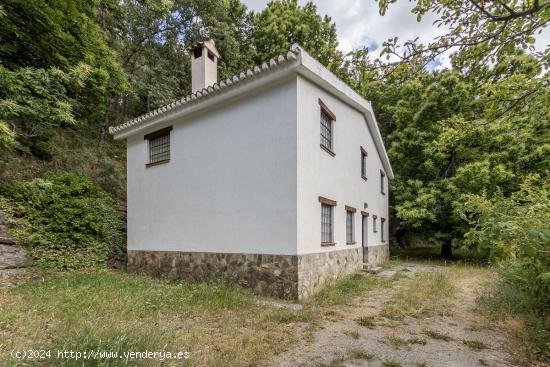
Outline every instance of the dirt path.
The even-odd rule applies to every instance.
[[[452,308],[452,316],[432,315],[420,318],[405,316],[403,320],[397,321],[382,317],[381,313],[401,286],[399,282],[392,282],[389,288],[375,290],[362,297],[352,306],[341,310],[340,317],[333,321],[327,321],[307,340],[303,340],[292,349],[280,356],[272,365],[277,366],[357,366],[388,367],[425,366],[436,367],[515,366],[509,360],[504,344],[506,340],[498,332],[480,327],[479,320],[473,311],[477,291],[481,279],[487,274],[462,269],[454,271],[452,277],[456,290],[456,299]],[[442,267],[410,263],[406,263],[396,269],[386,270],[377,276],[392,278],[397,273],[411,277],[418,272],[428,272],[443,271]],[[373,320],[373,325],[362,326],[358,324],[357,319],[366,316]]]

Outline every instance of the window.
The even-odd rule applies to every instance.
[[[377,216],[375,215],[373,215],[373,232],[376,233],[377,231]]]
[[[333,243],[333,234],[332,225],[333,227],[332,218],[333,220],[332,206],[326,204],[322,204],[321,207],[321,242],[326,244]]]
[[[333,123],[335,120],[335,116],[326,106],[321,100],[319,100],[320,106],[320,146],[331,155],[334,156],[333,147]]]
[[[381,218],[381,225],[380,223],[381,229],[381,241],[384,242],[385,242],[385,230],[384,232],[385,227],[385,223],[386,219],[385,218]]]
[[[354,215],[356,210],[357,209],[346,206],[346,243],[349,244],[355,244],[354,231]]]
[[[385,174],[381,169],[380,172],[380,180],[381,190],[381,194],[385,195]]]
[[[367,179],[366,174],[366,162],[367,154],[366,150],[362,147],[360,148],[361,152],[361,174],[362,178],[366,180]]]
[[[201,57],[202,55],[202,47],[198,47],[193,50],[194,58],[196,59]]]
[[[332,200],[321,197],[318,198],[321,203],[321,246],[330,246],[335,245],[334,241],[333,230],[333,207],[336,206],[336,202]]]
[[[170,159],[170,132],[172,129],[172,127],[168,127],[146,135],[145,135],[144,139],[148,140],[149,156],[149,161],[147,166],[159,164],[168,162]]]

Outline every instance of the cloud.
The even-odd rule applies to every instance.
[[[381,16],[378,11],[378,3],[373,0],[315,0],[319,14],[328,14],[336,24],[340,50],[346,52],[367,46],[375,58],[381,50],[380,45],[388,39],[397,36],[401,42],[412,39],[418,38],[420,42],[428,43],[447,31],[443,28],[439,28],[433,25],[437,17],[433,14],[428,14],[418,23],[415,15],[410,12],[414,4],[408,1],[399,1],[391,5],[385,15]],[[536,48],[543,51],[550,42],[550,29],[546,29],[537,38]],[[242,0],[251,10],[260,11],[267,5],[268,0]],[[439,64],[432,67],[439,69],[451,66],[449,54],[444,54],[438,60]],[[301,5],[306,4],[308,0],[298,0]]]

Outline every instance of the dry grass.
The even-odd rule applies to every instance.
[[[382,315],[393,320],[402,320],[405,316],[416,317],[424,317],[432,315],[448,315],[452,307],[456,289],[451,279],[452,273],[449,271],[439,271],[435,272],[429,272],[417,273],[413,277],[401,280],[399,288],[383,308]]]
[[[12,289],[0,291],[0,365],[11,365],[16,363],[9,358],[9,350],[14,349],[64,349],[77,351],[98,350],[125,352],[130,351],[186,351],[191,353],[190,358],[184,362],[186,366],[257,365],[289,347],[297,338],[297,329],[293,324],[309,317],[304,314],[257,305],[249,293],[237,287],[226,284],[187,284],[156,280],[145,277],[110,271],[102,271],[91,273],[79,272],[50,276],[42,280],[23,284]],[[82,365],[83,361],[54,359],[45,365],[63,366]],[[129,364],[140,366],[158,365],[158,360],[131,360]],[[127,365],[125,361],[111,360],[101,365],[108,366]],[[164,361],[165,365],[181,365],[182,361]],[[89,361],[83,365],[97,365]]]

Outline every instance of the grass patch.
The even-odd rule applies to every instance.
[[[372,329],[376,326],[375,319],[373,316],[362,316],[356,320],[357,324],[358,324],[361,326],[366,327],[370,329]]]
[[[350,336],[351,338],[356,340],[359,339],[360,335],[360,333],[356,330],[352,330],[354,331],[344,331],[343,333],[346,335]]]
[[[361,274],[353,274],[339,278],[336,282],[327,286],[319,293],[314,296],[311,302],[315,305],[322,306],[328,306],[349,304],[353,298],[371,289],[375,289],[390,283],[386,280],[378,277]]]
[[[427,341],[423,338],[416,337],[412,337],[407,340],[407,343],[410,344],[426,345],[427,343]]]
[[[484,349],[487,349],[488,347],[484,342],[476,340],[468,340],[464,339],[463,338],[462,343],[467,346],[471,349],[476,351],[480,351]]]
[[[105,270],[91,272],[74,272],[50,275],[40,280],[25,283],[8,290],[0,289],[0,309],[9,311],[0,313],[0,340],[5,341],[0,344],[0,365],[10,365],[9,354],[10,349],[48,349],[124,351],[167,351],[173,353],[184,351],[190,352],[190,358],[184,362],[186,366],[258,365],[291,345],[297,338],[288,323],[312,318],[308,311],[292,312],[263,305],[257,305],[251,293],[237,286],[224,283],[205,283],[193,284],[163,280],[156,280],[145,276]],[[113,360],[100,361],[102,366],[154,366],[160,363],[159,359],[123,361]],[[83,365],[83,361],[52,359],[50,365],[61,366]]]
[[[452,284],[450,272],[441,272],[424,272],[415,274],[413,277],[401,280],[399,288],[387,303],[385,304],[381,315],[394,320],[401,320],[406,316],[416,317],[436,315],[445,315],[450,312],[456,291],[456,287]]]
[[[432,339],[437,340],[448,342],[452,340],[454,339],[447,334],[441,333],[437,331],[433,330],[424,330],[424,334]]]
[[[408,343],[405,339],[395,336],[391,335],[393,336],[388,336],[383,339],[383,343],[384,342],[390,345],[395,349],[399,349],[404,347],[408,347]]]
[[[374,354],[361,349],[352,349],[351,354],[352,358],[356,359],[360,359],[370,361],[374,359],[375,357],[375,355]]]
[[[401,367],[401,363],[397,361],[390,358],[387,358],[383,360],[382,365],[384,367]]]

